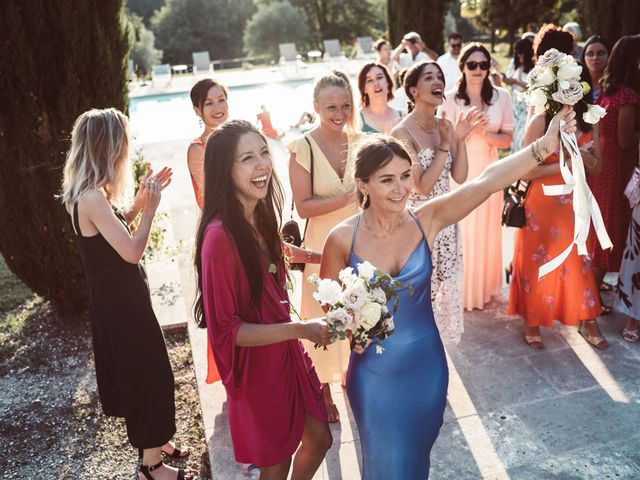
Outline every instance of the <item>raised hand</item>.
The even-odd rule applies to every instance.
[[[439,148],[443,150],[449,150],[453,132],[453,128],[450,122],[444,118],[442,119],[436,119],[438,132],[440,140]]]
[[[147,211],[155,212],[160,202],[161,198],[161,188],[160,184],[156,178],[152,177],[147,179],[145,183],[144,190],[142,194],[144,209]]]
[[[163,167],[161,171],[152,177],[157,181],[159,185],[161,190],[163,190],[171,183],[172,177],[172,169],[169,167]]]
[[[552,119],[546,132],[542,139],[544,147],[549,149],[550,152],[556,151],[560,145],[560,132],[571,133],[575,133],[577,130],[577,122],[575,118],[576,114],[571,106],[565,105]]]
[[[482,136],[486,136],[486,132],[489,122],[487,115],[483,112],[479,111],[479,117],[477,121],[473,124],[472,132],[478,134]]]
[[[455,131],[457,140],[463,140],[475,129],[481,126],[485,128],[487,120],[486,117],[481,110],[476,107],[472,107],[468,110],[460,113],[456,122]]]

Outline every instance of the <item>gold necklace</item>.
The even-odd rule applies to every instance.
[[[431,130],[427,130],[418,119],[413,116],[411,117],[414,121],[425,133],[430,134],[434,134],[437,130],[438,126],[438,122],[436,117],[434,117],[434,124]]]
[[[364,212],[362,215],[364,219],[366,228],[373,237],[379,239],[384,239],[389,237],[395,229],[396,229],[404,223],[407,217],[406,213],[403,217],[402,220],[397,223],[394,228],[382,235],[375,233],[374,228],[370,225],[366,215],[364,215],[368,212]]]

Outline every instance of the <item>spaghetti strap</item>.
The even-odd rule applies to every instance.
[[[408,209],[408,211],[411,216],[415,221],[421,232],[423,236],[423,238],[426,242],[427,239],[422,226],[420,222],[415,215],[412,210]],[[355,240],[355,235],[354,238]]]
[[[353,252],[353,248],[354,248],[358,230],[359,224],[362,214],[359,214],[356,218],[355,223],[352,241],[351,248],[351,252]]]
[[[73,208],[72,223],[74,230],[75,234],[79,236],[83,236],[82,235],[79,223],[78,208],[78,204],[79,203],[75,202]]]
[[[407,130],[411,136],[418,147],[419,148],[418,153],[423,150],[424,150],[422,146],[413,133],[410,127],[407,124]]]

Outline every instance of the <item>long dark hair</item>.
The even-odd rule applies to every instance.
[[[533,56],[534,58],[533,45],[531,40],[525,38],[517,41],[514,48],[514,54],[513,58],[514,62],[514,69],[516,69],[521,65],[523,65],[523,71],[526,73],[530,72],[534,66]],[[525,60],[521,63],[518,56],[519,54],[523,54]]]
[[[238,143],[241,136],[248,133],[255,133],[267,144],[263,135],[249,122],[242,120],[231,120],[224,123],[212,133],[207,142],[204,161],[205,187],[204,203],[196,238],[195,264],[198,288],[194,311],[196,322],[199,326],[205,326],[202,284],[202,267],[201,256],[206,230],[211,221],[216,218],[220,219],[225,229],[233,239],[238,255],[242,262],[250,288],[252,304],[257,305],[261,302],[263,287],[263,264],[265,260],[261,252],[258,241],[258,234],[265,241],[270,257],[269,262],[281,266],[283,261],[282,240],[280,234],[281,215],[284,197],[281,186],[273,169],[265,199],[258,202],[255,212],[256,230],[247,222],[240,202],[237,197],[237,190],[232,178],[232,170],[235,160]]]
[[[586,66],[586,58],[585,56],[587,49],[591,44],[598,43],[602,44],[605,48],[608,55],[611,53],[611,48],[612,48],[611,44],[607,38],[601,35],[594,35],[589,37],[585,43],[582,52],[580,60],[581,63]]]
[[[392,161],[395,155],[408,161],[410,167],[412,164],[412,160],[407,150],[401,142],[394,138],[389,136],[375,134],[377,135],[367,135],[355,148],[353,153],[354,157],[354,178],[359,179],[366,183],[374,173],[387,165]],[[369,208],[370,204],[369,198],[363,205],[363,193],[358,189],[357,191],[358,203],[365,209]]]
[[[433,65],[437,67],[442,76],[443,88],[444,92],[446,85],[444,73],[440,65],[434,61],[430,60],[428,61],[424,61],[416,64],[408,70],[404,78],[404,89],[408,99],[408,112],[411,112],[415,107],[415,100],[410,91],[411,88],[416,86],[423,72],[424,68],[429,65]]]
[[[489,63],[491,60],[491,56],[489,52],[482,44],[475,42],[467,45],[461,52],[459,62],[459,67],[461,72],[464,72],[465,65],[470,55],[476,52],[480,52],[484,54]],[[481,98],[483,103],[491,106],[495,90],[490,80],[490,71],[487,71],[487,75],[484,80],[481,90]],[[465,105],[470,105],[470,99],[466,90],[466,75],[463,73],[458,81],[458,87],[455,96],[455,98],[463,100]]]
[[[360,105],[364,107],[368,106],[371,103],[365,91],[366,77],[370,70],[377,67],[382,71],[386,80],[388,88],[387,101],[394,99],[393,90],[393,81],[386,66],[380,63],[375,62],[371,62],[364,65],[359,72],[357,76],[357,81],[360,94]]]
[[[616,92],[622,83],[640,93],[640,72],[638,69],[638,60],[640,56],[640,35],[628,35],[620,38],[616,43],[611,51],[607,65],[600,80],[600,86],[603,95],[609,96]]]

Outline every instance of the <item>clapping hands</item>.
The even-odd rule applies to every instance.
[[[153,175],[153,171],[150,167],[140,183],[137,195],[141,202],[140,206],[146,209],[155,210],[159,204],[161,197],[161,192],[171,183],[172,177],[172,169],[168,167],[163,167],[157,174]]]
[[[465,139],[473,132],[483,135],[485,134],[488,123],[488,119],[485,113],[476,107],[472,107],[463,113],[461,111],[456,122],[455,129],[456,137],[458,141]]]

